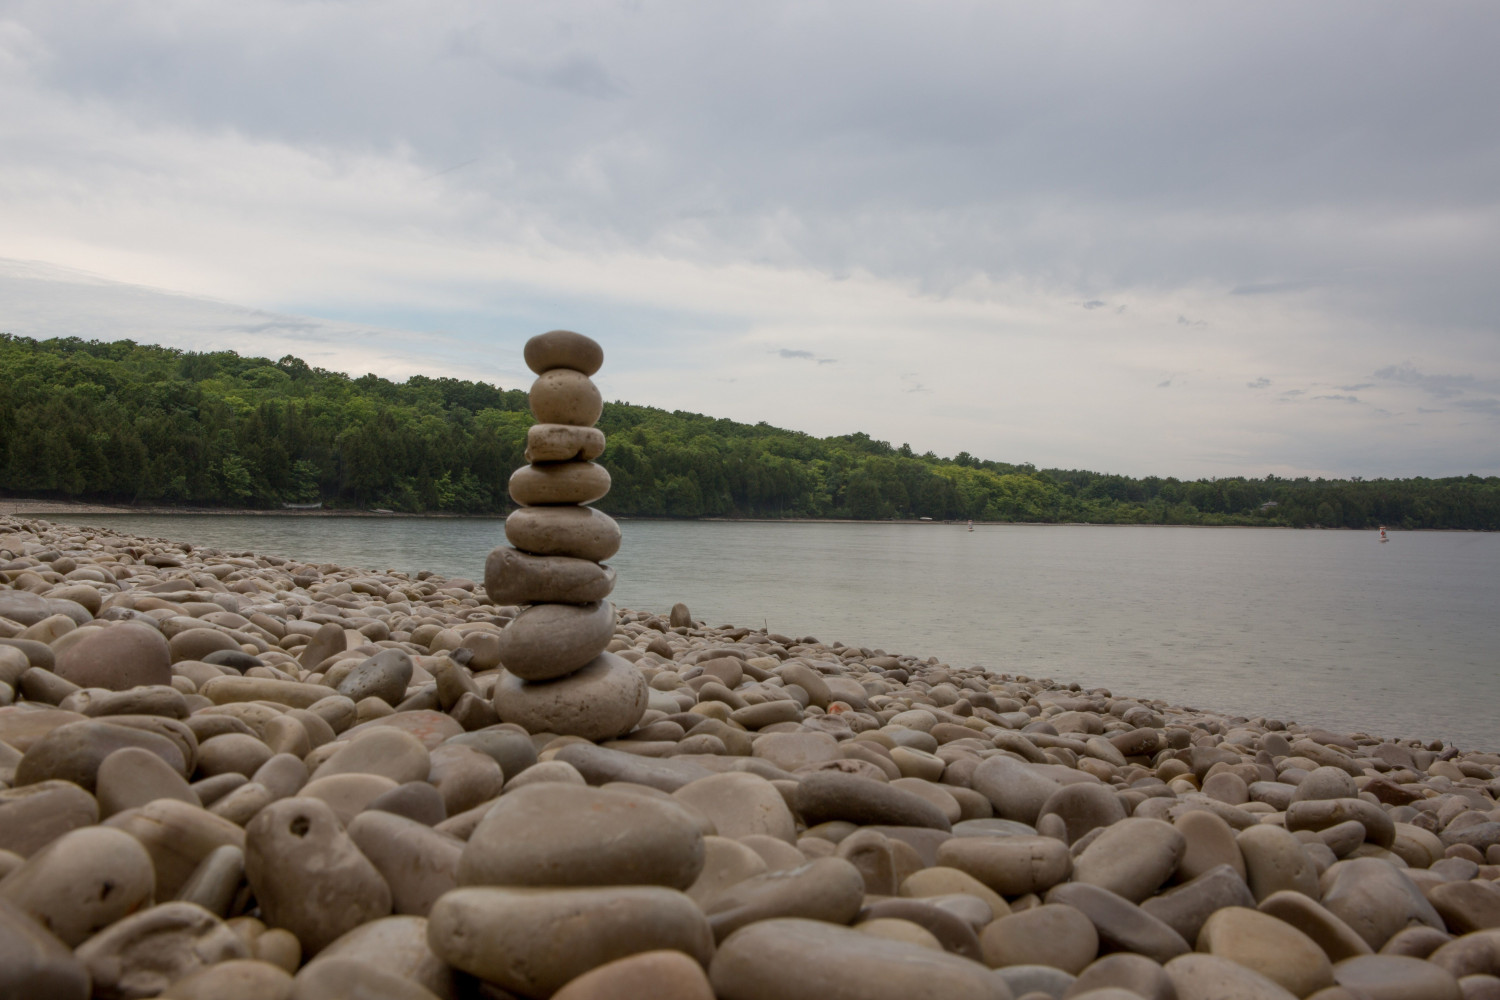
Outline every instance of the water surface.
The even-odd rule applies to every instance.
[[[1384,545],[1370,532],[1091,526],[949,525],[625,521],[616,602],[625,607],[663,612],[679,600],[712,624],[737,624],[1011,672],[1050,677],[1222,711],[1274,717],[1381,735],[1452,738],[1462,746],[1500,749],[1493,698],[1500,651],[1500,534],[1394,532]],[[219,547],[280,554],[306,561],[480,578],[485,552],[504,538],[499,519],[385,519],[318,517],[83,515],[62,519]]]

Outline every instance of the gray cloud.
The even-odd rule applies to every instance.
[[[1421,372],[1408,362],[1400,365],[1387,366],[1373,373],[1375,377],[1417,388],[1437,398],[1451,398],[1470,391],[1500,393],[1500,380],[1480,379],[1472,375],[1429,374]]]
[[[1245,383],[1247,387],[1253,389],[1262,389],[1270,386],[1272,382],[1269,378],[1263,377],[1259,377],[1253,381]]]
[[[815,355],[812,351],[781,348],[775,352],[782,358],[787,359],[804,359],[811,360],[815,358]]]
[[[1107,306],[1107,303],[1098,299],[1091,299],[1083,303],[1082,306],[1085,310],[1093,310]]]

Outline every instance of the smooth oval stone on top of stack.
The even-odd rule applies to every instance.
[[[529,605],[499,635],[499,658],[507,673],[495,689],[494,705],[499,718],[529,730],[599,740],[621,735],[637,725],[648,704],[646,680],[632,663],[605,651],[614,635],[614,609],[605,599],[614,587],[614,571],[600,564],[618,551],[621,530],[612,518],[585,505],[603,498],[610,488],[608,471],[591,461],[604,452],[605,436],[594,425],[602,411],[602,398],[590,378],[603,363],[603,351],[592,339],[567,331],[553,331],[530,339],[523,350],[526,362],[538,376],[529,396],[536,423],[528,432],[527,465],[515,471],[509,482],[511,496],[521,506],[506,519],[506,534],[513,547],[500,546],[490,553],[485,568],[485,590],[494,602]]]

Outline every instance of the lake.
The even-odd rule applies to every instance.
[[[1169,527],[963,525],[623,521],[624,547],[612,563],[620,573],[615,602],[627,608],[663,612],[679,600],[708,623],[769,627],[772,631],[1068,681],[1215,710],[1391,736],[1443,737],[1466,748],[1499,749],[1494,693],[1500,662],[1500,534],[1395,532],[1381,545],[1373,532]],[[319,562],[480,578],[485,553],[504,539],[502,520],[163,515],[78,515],[57,519],[236,550],[247,549]]]

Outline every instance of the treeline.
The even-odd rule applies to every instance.
[[[530,418],[525,391],[448,378],[413,377],[404,382],[325,371],[289,355],[276,361],[224,352],[194,353],[124,341],[37,340],[0,334],[0,493],[134,504],[274,508],[286,503],[322,502],[327,508],[382,508],[410,512],[501,513],[511,508],[505,483],[523,455]],[[984,520],[1005,521],[1500,529],[1500,478],[1363,480],[1142,478],[983,461],[964,453],[949,459],[857,435],[828,438],[686,413],[612,402],[600,422],[610,441],[603,460],[615,482],[604,508],[628,516]]]

